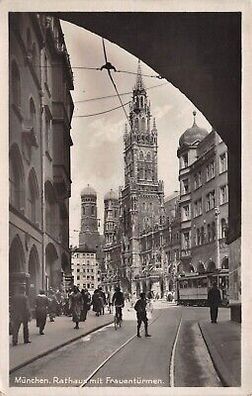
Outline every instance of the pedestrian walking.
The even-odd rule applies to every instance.
[[[102,289],[101,285],[98,289],[99,290],[99,294],[101,301],[101,314],[104,315],[104,307],[106,304],[106,296]]]
[[[57,303],[55,295],[54,290],[50,287],[48,292],[49,304],[48,310],[50,322],[54,322],[54,319],[56,315],[57,307]]]
[[[212,287],[208,292],[208,304],[210,308],[210,312],[211,322],[213,323],[217,323],[218,313],[218,308],[221,302],[221,296],[220,291],[217,287],[217,283],[215,282],[214,282]]]
[[[102,306],[102,299],[100,297],[99,289],[96,289],[93,294],[92,299],[93,310],[96,314],[96,316],[99,316],[101,314]]]
[[[72,314],[72,321],[75,322],[76,325],[75,325],[74,329],[79,329],[79,325],[82,307],[82,296],[77,286],[74,286],[72,293],[70,295],[70,307]]]
[[[56,316],[61,316],[62,314],[62,295],[60,291],[61,290],[57,290],[55,294],[56,306]]]
[[[35,311],[36,321],[36,325],[39,329],[39,333],[40,335],[44,335],[44,330],[46,322],[47,315],[49,304],[49,300],[47,296],[45,295],[45,291],[41,289],[35,300]]]
[[[147,316],[146,309],[147,302],[145,293],[141,292],[143,293],[140,293],[140,299],[138,299],[134,307],[135,311],[136,309],[137,317],[137,337],[141,338],[140,331],[140,330],[142,322],[144,323],[145,329],[145,337],[151,337],[151,336],[148,332],[148,320]]]
[[[91,296],[87,289],[82,289],[81,293],[82,297],[82,308],[80,317],[80,321],[85,321],[87,316],[87,313],[90,308],[91,302]]]
[[[112,297],[111,292],[107,292],[106,301],[107,301],[108,309],[108,313],[111,314],[112,312]]]
[[[18,335],[21,324],[23,324],[23,336],[25,345],[32,342],[29,339],[29,332],[28,323],[31,319],[31,315],[28,298],[26,294],[26,285],[20,285],[18,290],[13,297],[11,303],[11,311],[12,333],[12,344],[13,346],[17,345],[18,341]]]

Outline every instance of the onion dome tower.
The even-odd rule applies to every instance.
[[[196,111],[193,111],[193,115],[194,119],[192,127],[187,129],[181,136],[179,140],[179,145],[181,148],[185,146],[190,146],[194,145],[198,143],[205,138],[208,134],[207,130],[203,128],[198,127],[196,123]]]
[[[79,234],[79,246],[82,247],[86,246],[91,249],[96,249],[98,245],[99,237],[98,227],[97,210],[97,194],[95,190],[88,184],[81,192],[81,230]]]
[[[196,150],[199,143],[201,141],[208,135],[208,131],[206,129],[198,127],[196,123],[196,111],[193,111],[193,115],[194,119],[192,127],[187,129],[181,136],[179,140],[179,147],[177,151],[177,157],[179,158],[180,164],[179,168],[182,169],[187,168],[190,164],[196,160]]]
[[[118,225],[119,221],[119,200],[118,193],[117,195],[112,189],[106,193],[104,197],[104,228],[105,244],[111,244],[116,241],[115,240]]]

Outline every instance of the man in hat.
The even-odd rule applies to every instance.
[[[147,316],[146,309],[147,302],[145,293],[141,292],[143,293],[140,293],[140,299],[138,299],[134,307],[135,311],[136,309],[137,317],[137,337],[141,338],[140,331],[141,324],[143,321],[145,328],[145,337],[151,337],[151,336],[148,332],[148,320]]]
[[[39,331],[40,335],[44,335],[44,330],[46,322],[48,308],[50,303],[48,298],[45,294],[45,292],[44,290],[40,290],[39,293],[36,298],[36,305],[35,309],[36,317],[36,324],[39,329]]]
[[[218,312],[218,308],[221,302],[221,298],[220,291],[217,287],[217,283],[215,282],[214,282],[212,287],[208,292],[208,304],[210,308],[210,312],[211,322],[213,323],[217,323]]]
[[[12,332],[12,342],[13,346],[17,345],[18,341],[18,334],[21,324],[23,324],[23,331],[24,343],[27,344],[31,342],[29,339],[29,334],[28,323],[31,318],[31,314],[29,306],[28,298],[26,294],[26,286],[21,284],[12,299],[11,308]]]

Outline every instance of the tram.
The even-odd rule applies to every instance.
[[[181,275],[177,278],[177,305],[196,306],[207,306],[207,302],[208,290],[215,281],[221,293],[221,306],[227,306],[229,302],[229,269],[221,269],[213,272],[201,273],[193,273]]]

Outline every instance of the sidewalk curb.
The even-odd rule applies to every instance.
[[[113,323],[115,319],[112,319],[112,320],[105,324],[100,325],[86,332],[72,338],[59,345],[53,347],[44,352],[42,352],[36,356],[25,361],[16,366],[9,370],[9,374],[11,374],[15,371],[33,362],[38,359],[47,355],[75,341],[96,331]]]
[[[230,375],[226,367],[225,362],[224,362],[206,331],[205,332],[202,325],[199,321],[198,324],[203,338],[210,356],[213,363],[215,369],[224,387],[240,387],[240,384],[232,377]]]

